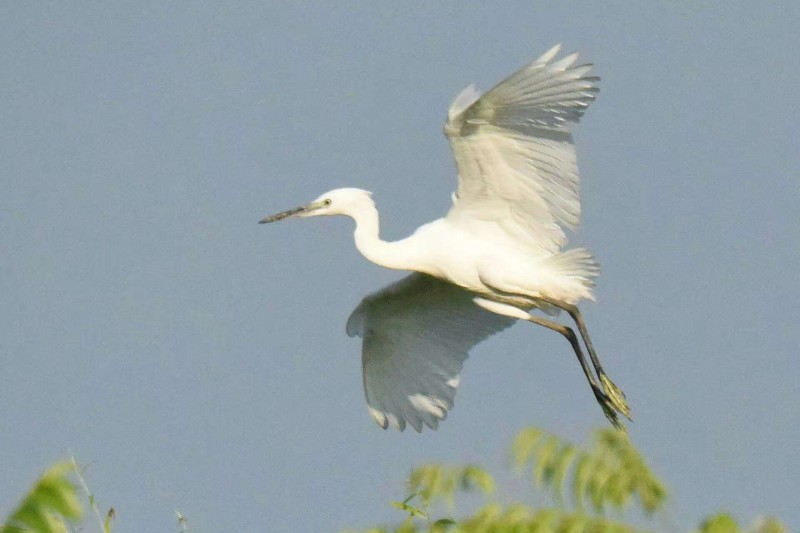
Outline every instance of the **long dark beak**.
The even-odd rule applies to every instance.
[[[308,210],[310,206],[302,206],[265,217],[258,222],[261,224],[269,223],[281,220],[304,212]]]

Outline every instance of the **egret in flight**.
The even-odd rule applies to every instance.
[[[363,336],[364,388],[370,412],[380,426],[404,429],[407,423],[420,432],[423,423],[434,430],[450,409],[466,353],[482,339],[520,319],[557,331],[570,342],[598,404],[614,426],[622,429],[617,412],[631,418],[624,394],[606,375],[593,346],[577,304],[581,299],[590,299],[599,268],[591,253],[583,248],[563,249],[567,240],[565,231],[576,231],[580,219],[579,177],[572,132],[589,105],[596,99],[598,77],[588,75],[591,65],[575,65],[577,52],[557,60],[559,44],[482,95],[472,85],[461,91],[449,108],[444,130],[454,155],[458,173],[458,186],[451,209],[444,217],[419,227],[410,237],[389,243],[379,238],[379,216],[369,191],[344,187],[323,194],[309,204],[266,217],[259,222],[268,224],[282,219],[342,214],[355,220],[355,246],[368,260],[387,268],[418,272],[365,299],[348,319],[348,334]],[[564,310],[575,323],[594,369],[588,364],[574,329],[551,319]],[[548,317],[531,314],[538,309]]]

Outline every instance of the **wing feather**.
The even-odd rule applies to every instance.
[[[453,405],[463,365],[470,349],[489,336],[511,325],[515,320],[485,310],[473,302],[474,294],[450,283],[419,273],[415,273],[365,298],[350,316],[347,326],[348,335],[363,337],[362,352],[363,382],[369,413],[382,428],[393,427],[402,431],[408,425],[420,432],[424,425],[435,430]]]
[[[451,106],[444,129],[455,157],[459,178],[455,202],[447,217],[453,222],[486,232],[494,232],[541,253],[555,254],[566,242],[565,230],[576,230],[580,221],[579,176],[572,131],[599,90],[596,85],[600,78],[587,75],[592,65],[573,66],[578,56],[576,52],[553,62],[560,48],[555,46],[532,63],[516,72],[482,96],[471,86],[461,93]]]

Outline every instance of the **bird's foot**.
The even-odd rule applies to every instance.
[[[606,417],[614,427],[616,429],[624,433],[627,433],[627,429],[620,420],[617,414],[617,410],[611,398],[605,393],[597,388],[592,386],[596,399],[600,405]]]
[[[628,420],[632,421],[630,409],[626,401],[625,395],[620,388],[615,385],[604,373],[600,373],[599,377],[602,385],[604,394],[610,405],[614,409],[625,416]]]

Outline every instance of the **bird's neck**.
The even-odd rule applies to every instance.
[[[374,205],[368,209],[364,209],[352,215],[356,225],[354,236],[356,246],[362,255],[372,262],[387,268],[406,270],[411,269],[407,250],[403,241],[391,242],[383,241],[379,235],[379,214]]]

